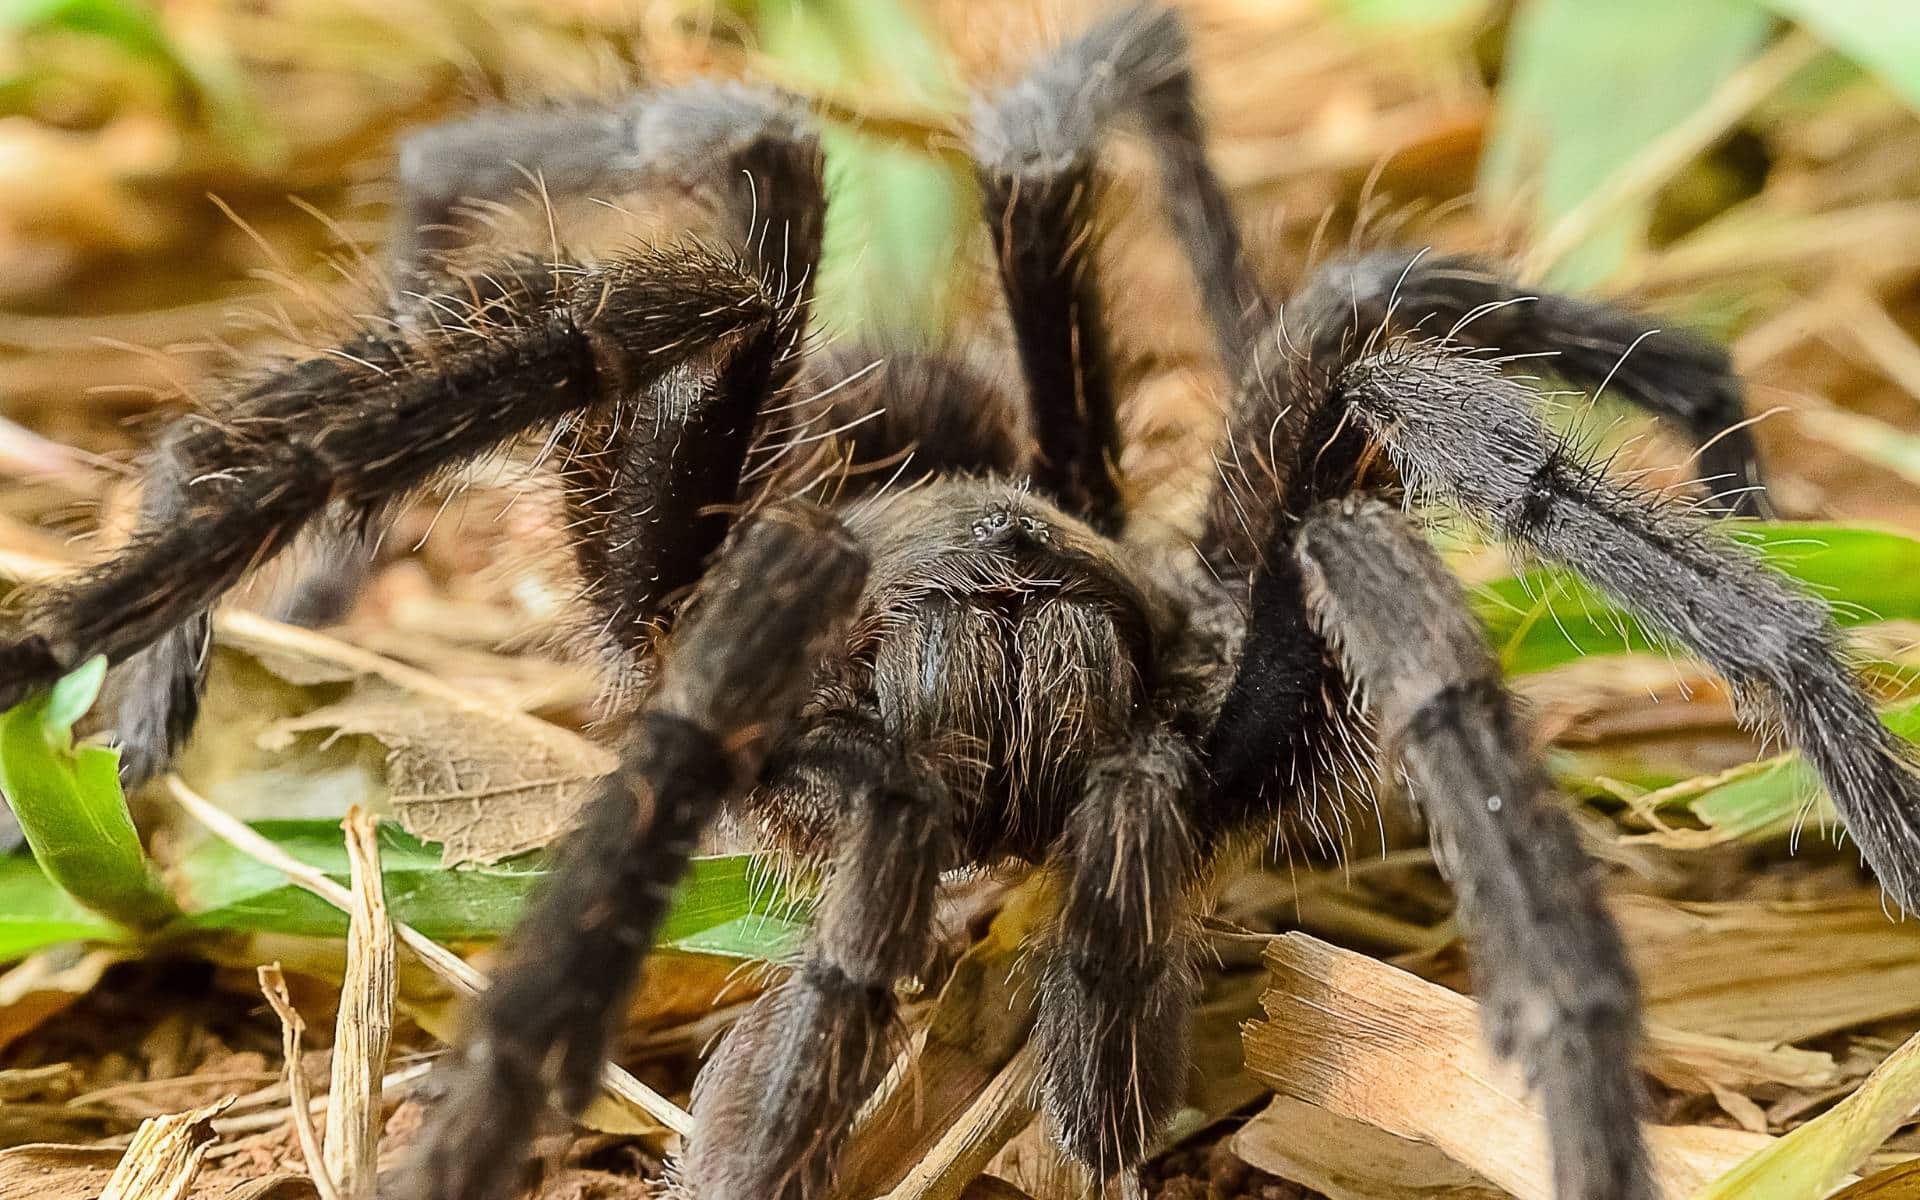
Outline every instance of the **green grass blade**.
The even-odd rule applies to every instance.
[[[1642,150],[1707,101],[1721,81],[1753,55],[1767,35],[1770,15],[1749,0],[1537,0],[1521,6],[1511,28],[1493,135],[1482,161],[1481,182],[1487,196],[1501,203],[1530,197],[1534,232],[1542,232],[1575,207]],[[1579,287],[1605,278],[1644,233],[1652,202],[1642,200],[1556,265],[1554,283]]]
[[[1779,523],[1738,528],[1734,536],[1753,546],[1766,561],[1831,603],[1837,623],[1847,627],[1882,620],[1920,620],[1920,540],[1889,531],[1822,524]],[[1475,589],[1474,602],[1492,643],[1509,674],[1524,674],[1548,669],[1587,656],[1654,649],[1654,641],[1630,613],[1560,569],[1539,569],[1497,580]]]
[[[437,941],[458,942],[494,941],[512,929],[530,896],[549,874],[549,863],[542,855],[525,855],[489,865],[450,869],[442,865],[441,848],[383,824],[380,834],[383,884],[393,916]],[[772,880],[764,862],[747,854],[695,859],[658,937],[661,945],[748,958],[779,958],[790,945],[800,901]],[[228,931],[342,938],[347,928],[346,914],[288,881],[280,872],[222,841],[206,841],[190,852],[172,870],[182,902],[192,911],[175,927],[182,932]],[[289,855],[346,884],[349,868],[338,824],[324,819],[255,822],[251,827]]]
[[[1695,1194],[1694,1200],[1819,1200],[1827,1195],[1920,1108],[1920,1035],[1914,1036],[1883,1061],[1853,1094],[1825,1113],[1786,1134]]]
[[[122,928],[84,907],[53,882],[31,857],[24,855],[0,856],[0,962],[12,961],[49,946],[72,941],[114,941],[125,935]]]
[[[107,667],[104,658],[96,658],[44,692],[0,716],[0,784],[37,861],[48,877],[89,910],[132,929],[152,929],[165,923],[178,912],[142,849],[117,778],[118,751],[103,747],[73,744],[72,727],[98,694]]]

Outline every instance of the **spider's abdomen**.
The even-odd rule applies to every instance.
[[[1042,856],[1077,796],[1085,761],[1126,736],[1151,675],[1157,608],[1134,576],[1120,547],[1022,488],[994,480],[943,479],[863,506],[847,518],[874,563],[850,657],[889,736],[946,783],[967,859]]]

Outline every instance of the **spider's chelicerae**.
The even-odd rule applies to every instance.
[[[938,354],[803,351],[824,210],[819,145],[801,107],[763,90],[703,84],[601,106],[492,116],[424,133],[408,144],[392,318],[330,354],[268,368],[235,390],[217,416],[187,417],[161,445],[137,534],[107,563],[40,596],[0,655],[0,703],[12,703],[98,653],[119,663],[129,771],[152,772],[192,724],[207,607],[251,569],[329,514],[367,519],[437,475],[539,428],[559,428],[570,523],[592,621],[644,685],[628,716],[624,752],[474,1015],[406,1186],[420,1200],[492,1200],[512,1188],[541,1111],[582,1107],[671,891],[704,829],[728,812],[830,868],[805,957],[737,1023],[700,1078],[683,1181],[700,1200],[821,1200],[853,1116],[894,1060],[895,983],[924,967],[942,873],[1011,859],[1043,863],[1057,875],[1059,911],[1036,954],[1039,1014],[1032,1036],[1051,1133],[1096,1178],[1130,1178],[1179,1096],[1194,983],[1190,898],[1222,842],[1251,830],[1312,826],[1352,747],[1348,696],[1360,696],[1457,889],[1493,1045],[1526,1064],[1549,1118],[1560,1197],[1655,1197],[1637,1118],[1636,987],[1570,823],[1554,803],[1460,590],[1399,508],[1404,499],[1448,504],[1533,555],[1573,567],[1728,678],[1752,721],[1777,730],[1816,766],[1866,858],[1898,905],[1920,902],[1920,787],[1839,654],[1827,615],[1698,517],[1609,479],[1541,423],[1536,393],[1500,371],[1501,356],[1543,356],[1574,385],[1612,387],[1696,436],[1706,477],[1748,515],[1762,507],[1737,381],[1722,350],[1609,306],[1522,291],[1465,259],[1386,252],[1328,265],[1282,307],[1261,294],[1203,146],[1181,24],[1145,7],[1114,15],[978,106],[972,148],[1018,356],[1020,387]],[[1093,268],[1092,205],[1099,143],[1122,121],[1145,135],[1236,395],[1203,528],[1191,546],[1152,546],[1120,483],[1116,386]],[[533,256],[454,260],[459,206],[497,199],[535,177],[553,195],[669,193],[707,205],[730,249],[674,244],[572,263]],[[822,457],[788,452],[825,428],[841,430]]]

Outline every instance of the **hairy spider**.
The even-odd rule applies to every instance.
[[[1379,253],[1327,266],[1281,308],[1260,292],[1203,145],[1182,27],[1170,12],[1136,7],[1109,18],[979,105],[972,148],[1025,387],[936,354],[802,351],[824,209],[818,144],[802,109],[780,95],[697,84],[598,107],[497,115],[422,133],[402,153],[401,279],[390,320],[330,354],[270,367],[234,392],[218,416],[185,418],[160,446],[138,532],[111,561],[42,595],[0,653],[0,703],[13,703],[96,653],[115,659],[127,685],[119,730],[148,772],[191,724],[207,606],[328,512],[366,520],[438,474],[537,428],[559,428],[574,544],[594,622],[645,684],[629,714],[624,751],[474,1014],[406,1188],[425,1200],[492,1200],[512,1187],[542,1110],[583,1106],[642,958],[697,838],[724,811],[830,868],[805,957],[740,1019],[701,1075],[683,1178],[702,1200],[824,1197],[844,1134],[894,1059],[895,982],[923,967],[942,873],[1013,859],[1054,871],[1060,911],[1037,951],[1036,1056],[1052,1135],[1098,1179],[1129,1178],[1176,1103],[1193,992],[1191,899],[1222,842],[1251,830],[1319,828],[1354,747],[1348,695],[1359,694],[1457,889],[1493,1046],[1527,1064],[1549,1118],[1560,1197],[1656,1197],[1637,1119],[1637,988],[1568,819],[1555,805],[1459,589],[1397,504],[1445,502],[1531,554],[1572,566],[1728,677],[1750,720],[1776,728],[1819,769],[1849,830],[1896,903],[1920,902],[1920,787],[1842,659],[1827,615],[1700,518],[1609,479],[1542,424],[1536,394],[1490,354],[1544,356],[1573,384],[1613,387],[1696,435],[1706,470],[1750,514],[1762,506],[1737,381],[1722,350],[1606,305],[1526,293],[1486,266],[1422,253]],[[1116,388],[1093,268],[1096,149],[1121,120],[1144,132],[1237,399],[1220,444],[1221,477],[1194,545],[1150,546],[1120,484]],[[577,262],[506,256],[452,264],[457,205],[495,198],[536,176],[553,195],[672,192],[710,205],[732,249],[672,244]],[[842,429],[818,472],[794,467],[807,426]]]

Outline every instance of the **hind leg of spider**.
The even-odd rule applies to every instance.
[[[1324,505],[1307,518],[1296,543],[1316,624],[1334,646],[1380,725],[1382,736],[1430,827],[1436,855],[1457,894],[1488,1035],[1497,1052],[1522,1063],[1543,1101],[1553,1153],[1557,1200],[1654,1200],[1658,1195],[1638,1123],[1641,1090],[1634,1065],[1639,1026],[1636,982],[1571,822],[1552,805],[1543,771],[1531,754],[1464,594],[1419,533],[1383,503],[1351,497]]]
[[[1159,161],[1166,207],[1195,272],[1230,368],[1237,371],[1242,328],[1265,308],[1246,266],[1224,191],[1206,163],[1201,123],[1194,105],[1186,33],[1176,13],[1150,4],[1122,10],[1042,58],[1025,75],[989,96],[977,109],[972,151],[1023,372],[1037,445],[1035,482],[1070,510],[1109,533],[1122,523],[1121,498],[1114,472],[1119,452],[1113,369],[1096,277],[1094,223],[1097,153],[1110,127],[1128,117],[1145,129]]]
[[[1040,954],[1037,1022],[1032,1036],[1041,1074],[1041,1095],[1050,1130],[1059,1144],[1100,1182],[1137,1168],[1179,1104],[1188,1066],[1187,1037],[1196,985],[1187,904],[1199,854],[1188,810],[1199,795],[1200,773],[1184,740],[1164,732],[1144,732],[1088,764],[1083,794],[1068,819],[1052,859],[1062,882],[1062,908]]]
[[[703,250],[650,251],[582,272],[558,298],[544,294],[485,333],[451,328],[385,341],[379,361],[313,358],[270,375],[244,393],[220,419],[188,417],[168,436],[165,453],[175,465],[167,474],[186,494],[156,509],[119,554],[99,567],[35,593],[20,631],[0,647],[0,707],[10,706],[97,654],[121,661],[192,618],[333,502],[366,512],[408,493],[435,474],[492,450],[529,429],[651,385],[671,369],[700,356],[725,364],[737,355],[771,354],[778,322],[778,300],[765,280]]]
[[[770,765],[757,805],[838,809],[830,827],[830,870],[817,923],[804,957],[787,978],[752,1005],[702,1072],[693,1098],[697,1128],[684,1166],[689,1191],[701,1200],[816,1200],[827,1195],[838,1153],[859,1108],[885,1076],[897,1053],[895,983],[926,968],[939,875],[956,861],[946,789],[930,770],[912,764],[872,710],[820,714]]]
[[[1745,717],[1754,725],[1781,730],[1821,776],[1844,823],[1889,895],[1905,909],[1920,906],[1920,780],[1910,748],[1881,723],[1865,690],[1846,665],[1828,612],[1716,528],[1604,475],[1550,431],[1537,413],[1533,392],[1481,360],[1415,348],[1361,360],[1342,369],[1334,383],[1344,402],[1384,447],[1410,488],[1451,502],[1502,537],[1584,576],[1638,615],[1654,635],[1693,652],[1732,683]]]
[[[1288,305],[1287,324],[1322,361],[1336,361],[1329,338],[1356,342],[1383,328],[1530,359],[1575,385],[1596,393],[1604,386],[1634,404],[1669,421],[1698,444],[1699,475],[1719,508],[1741,516],[1769,516],[1761,468],[1744,401],[1744,389],[1724,348],[1694,333],[1665,329],[1624,307],[1523,288],[1487,265],[1468,257],[1389,251],[1328,263]]]
[[[403,1193],[417,1200],[497,1200],[514,1185],[540,1113],[551,1099],[567,1114],[578,1113],[595,1091],[611,1033],[700,834],[726,803],[752,785],[769,740],[796,710],[810,677],[840,631],[865,582],[866,558],[843,528],[821,509],[786,505],[748,523],[716,562],[667,647],[656,689],[633,722],[621,764],[592,803],[584,827],[569,840],[554,879],[513,934],[493,986],[479,999],[471,1030],[444,1069],[445,1095],[433,1116]]]

